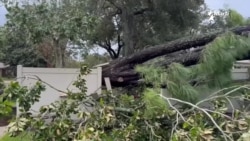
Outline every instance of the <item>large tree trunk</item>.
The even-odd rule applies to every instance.
[[[129,7],[125,6],[123,7],[122,8],[122,12],[121,16],[122,26],[124,33],[123,31],[124,37],[124,42],[125,46],[122,49],[122,55],[127,57],[127,56],[131,55],[134,51],[136,35],[135,36],[136,29],[133,27],[135,27],[134,18],[135,18],[133,13],[131,11],[133,10]],[[125,1],[128,3],[131,1]]]
[[[54,60],[55,60],[54,57],[55,56],[54,53],[55,49],[54,51],[54,46],[53,42],[49,39],[44,39],[42,43],[41,41],[41,43],[37,45],[37,50],[38,48],[39,54],[40,52],[43,58],[46,62],[47,63],[47,67],[51,68],[55,67]]]
[[[60,47],[54,47],[56,48],[55,55],[55,67],[58,68],[63,68],[64,67],[63,64],[63,56],[62,51]]]
[[[154,64],[157,68],[157,66],[162,67],[167,67],[172,63],[179,63],[184,65],[185,66],[190,66],[198,63],[200,58],[202,54],[202,50],[206,47],[203,46],[191,51],[183,50],[172,53],[164,56],[155,61],[154,60],[146,62],[146,63],[150,64]]]
[[[65,53],[67,42],[68,41],[64,39],[58,40],[60,39],[55,40],[57,39],[54,39],[54,44],[55,52],[54,50],[55,58],[55,67],[57,68],[61,68],[65,67]]]
[[[170,56],[174,56],[174,57],[170,57],[166,60],[166,64],[162,64],[164,65],[168,65],[172,63],[173,62],[179,62],[184,64],[191,65],[196,64],[199,59],[199,54],[200,56],[199,50],[198,52],[194,52],[187,58],[183,60],[183,57],[179,56],[175,56],[178,52],[179,51],[188,49],[193,48],[202,47],[211,42],[219,35],[225,32],[223,31],[219,31],[217,32],[211,33],[193,37],[187,37],[172,41],[165,44],[164,44],[153,46],[139,52],[137,52],[127,57],[126,57],[112,61],[108,66],[103,67],[103,69],[102,73],[103,77],[110,77],[111,82],[113,86],[124,86],[132,84],[137,84],[137,83],[140,78],[139,74],[134,71],[134,69],[137,64],[141,64],[147,61],[164,55],[171,54]],[[238,35],[240,35],[246,32],[246,31],[250,31],[250,26],[246,26],[242,27],[239,27],[229,30]]]

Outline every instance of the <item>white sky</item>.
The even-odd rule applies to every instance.
[[[209,8],[214,10],[218,9],[223,8],[226,6],[229,8],[236,10],[238,12],[242,15],[247,18],[248,17],[250,17],[250,11],[249,7],[250,5],[250,1],[248,0],[205,0]]]
[[[237,11],[245,17],[250,17],[250,7],[249,9],[250,4],[250,0],[205,0],[205,1],[210,9],[212,10],[216,10],[222,8],[226,7],[224,6],[228,6],[228,7],[233,9]],[[7,12],[5,8],[0,3],[0,26],[4,24],[6,22],[5,15]]]

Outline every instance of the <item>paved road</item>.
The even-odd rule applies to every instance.
[[[2,126],[1,128],[0,126],[0,138],[5,134],[7,126],[6,128],[6,126]]]

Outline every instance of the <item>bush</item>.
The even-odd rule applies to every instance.
[[[86,67],[82,67],[78,79],[74,84],[80,91],[76,93],[68,91],[64,92],[68,98],[42,107],[37,117],[32,116],[30,112],[30,107],[39,99],[41,92],[45,90],[44,83],[39,77],[37,83],[32,88],[22,87],[17,83],[11,83],[10,87],[5,90],[8,101],[14,100],[19,102],[19,110],[23,112],[16,120],[9,125],[9,132],[11,136],[15,136],[23,132],[32,132],[31,136],[33,140],[41,141],[48,140],[66,141],[70,140],[99,141],[105,140],[110,141],[160,141],[169,140],[174,141],[197,140],[226,140],[238,140],[246,138],[248,135],[250,116],[248,112],[235,108],[230,99],[249,101],[249,95],[250,85],[245,85],[224,87],[231,82],[230,73],[235,58],[244,56],[250,48],[248,39],[228,34],[228,36],[217,38],[208,48],[204,53],[203,57],[198,65],[187,68],[179,64],[171,64],[168,69],[146,67],[139,70],[147,82],[153,84],[153,88],[149,89],[142,86],[143,92],[139,97],[135,98],[132,96],[120,93],[114,93],[108,92],[98,96],[86,95],[86,83],[83,76],[87,75],[90,70]],[[212,88],[218,85],[223,89],[210,95],[206,99],[200,100],[196,97],[201,93],[204,93],[204,89]],[[171,97],[159,94],[160,87],[162,83],[166,85],[169,93]],[[209,103],[209,108],[200,106],[205,103]],[[77,119],[72,118],[73,115],[77,115]],[[232,110],[227,109],[229,104]]]
[[[7,124],[11,121],[9,120],[12,119],[14,106],[15,106],[15,103],[11,101],[5,100],[4,92],[5,86],[4,82],[1,78],[0,80],[0,90],[1,94],[0,95],[1,95],[0,100],[0,126],[4,126],[9,125]]]
[[[248,132],[248,126],[247,113],[234,109],[232,114],[228,115],[227,111],[226,100],[230,98],[247,98],[249,86],[234,87],[226,89],[223,93],[218,93],[218,95],[212,95],[207,99],[194,104],[189,102],[174,98],[165,97],[160,95],[153,89],[149,89],[144,92],[144,96],[136,99],[131,96],[123,94],[113,94],[108,92],[96,99],[91,96],[86,95],[85,81],[82,76],[88,74],[89,70],[85,67],[83,67],[77,81],[73,84],[82,91],[78,93],[67,92],[68,98],[64,100],[56,102],[50,105],[42,107],[38,116],[34,117],[29,113],[30,106],[36,101],[38,101],[40,93],[45,90],[42,84],[42,80],[38,80],[37,84],[30,89],[20,86],[16,83],[12,83],[6,90],[9,100],[14,98],[20,102],[20,110],[24,112],[13,122],[9,126],[9,132],[11,136],[16,136],[23,132],[31,132],[32,139],[40,141],[49,140],[56,140],[60,141],[73,140],[82,140],[86,141],[99,140],[124,140],[142,141],[167,140],[180,141],[189,139],[192,140],[235,140],[239,139],[242,134]],[[243,89],[246,90],[246,97],[244,95],[233,97],[233,92]],[[211,102],[212,110],[200,107],[202,102]],[[174,100],[177,104],[184,105],[190,108],[177,108],[171,104]],[[85,110],[79,105],[83,105],[90,108],[91,106],[91,111]],[[71,119],[72,115],[78,115],[77,120]],[[50,117],[50,119],[45,119],[45,117]]]

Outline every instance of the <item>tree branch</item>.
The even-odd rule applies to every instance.
[[[117,58],[119,57],[121,49],[122,49],[123,46],[124,48],[124,44],[121,39],[120,34],[118,34],[117,39],[118,45]]]
[[[184,65],[185,66],[190,66],[198,63],[202,54],[202,50],[206,47],[199,47],[199,48],[192,51],[189,51],[183,50],[172,53],[162,57],[155,61],[154,60],[146,62],[146,64],[152,64],[152,63],[156,65],[157,66],[164,67],[168,67],[170,64],[175,63],[179,63]]]
[[[144,8],[142,8],[138,10],[133,13],[135,15],[140,15],[145,13],[146,12],[153,11],[153,1],[151,0],[147,0],[148,7]]]
[[[100,42],[96,44],[98,45],[106,50],[109,54],[112,59],[115,59],[119,57],[115,51],[116,50],[112,49],[110,41],[106,40],[105,43],[102,43]]]
[[[140,15],[146,13],[144,12],[152,11],[152,9],[147,7],[148,8],[143,8],[139,10],[134,12],[133,14],[136,15]]]
[[[108,46],[101,43],[97,43],[97,45],[105,49],[109,54],[112,59],[114,58],[114,54],[113,53],[109,48]]]
[[[117,9],[116,13],[114,15],[118,14],[122,14],[122,8],[120,7],[116,4],[114,4],[116,3],[111,0],[105,0],[108,2],[112,5]]]
[[[226,31],[217,31],[219,32],[210,33],[202,35],[191,37],[186,37],[169,42],[164,44],[158,45],[153,46],[145,49],[139,52],[137,52],[128,57],[122,59],[116,62],[113,62],[114,64],[113,68],[114,67],[119,67],[123,66],[127,64],[134,65],[143,63],[151,59],[162,56],[168,54],[178,51],[192,48],[192,47],[196,48],[202,46],[203,46],[214,40],[217,36],[225,32]],[[239,27],[231,29],[230,31],[235,33],[236,34],[240,34],[244,31],[250,31],[250,26],[242,26],[244,27]]]
[[[189,52],[185,52],[180,50],[186,50],[192,48],[198,48],[207,44],[211,42],[218,36],[226,32],[224,31],[220,31],[197,36],[191,37],[186,37],[179,39],[163,44],[149,47],[139,52],[137,52],[127,57],[116,59],[109,63],[109,65],[103,67],[102,72],[102,77],[110,77],[111,82],[112,86],[126,86],[138,81],[140,78],[139,74],[135,73],[134,68],[137,64],[141,64],[150,60],[164,55],[173,56],[177,54],[182,52],[182,54],[177,57],[170,57],[166,60],[161,62],[167,62],[162,65],[168,65],[173,62],[180,63],[186,65],[193,65],[198,63],[201,51]],[[245,26],[241,27],[237,27],[230,30],[232,32],[239,35],[246,31],[250,31],[250,26]],[[249,55],[243,59],[249,58]],[[185,59],[182,58],[185,57]]]

